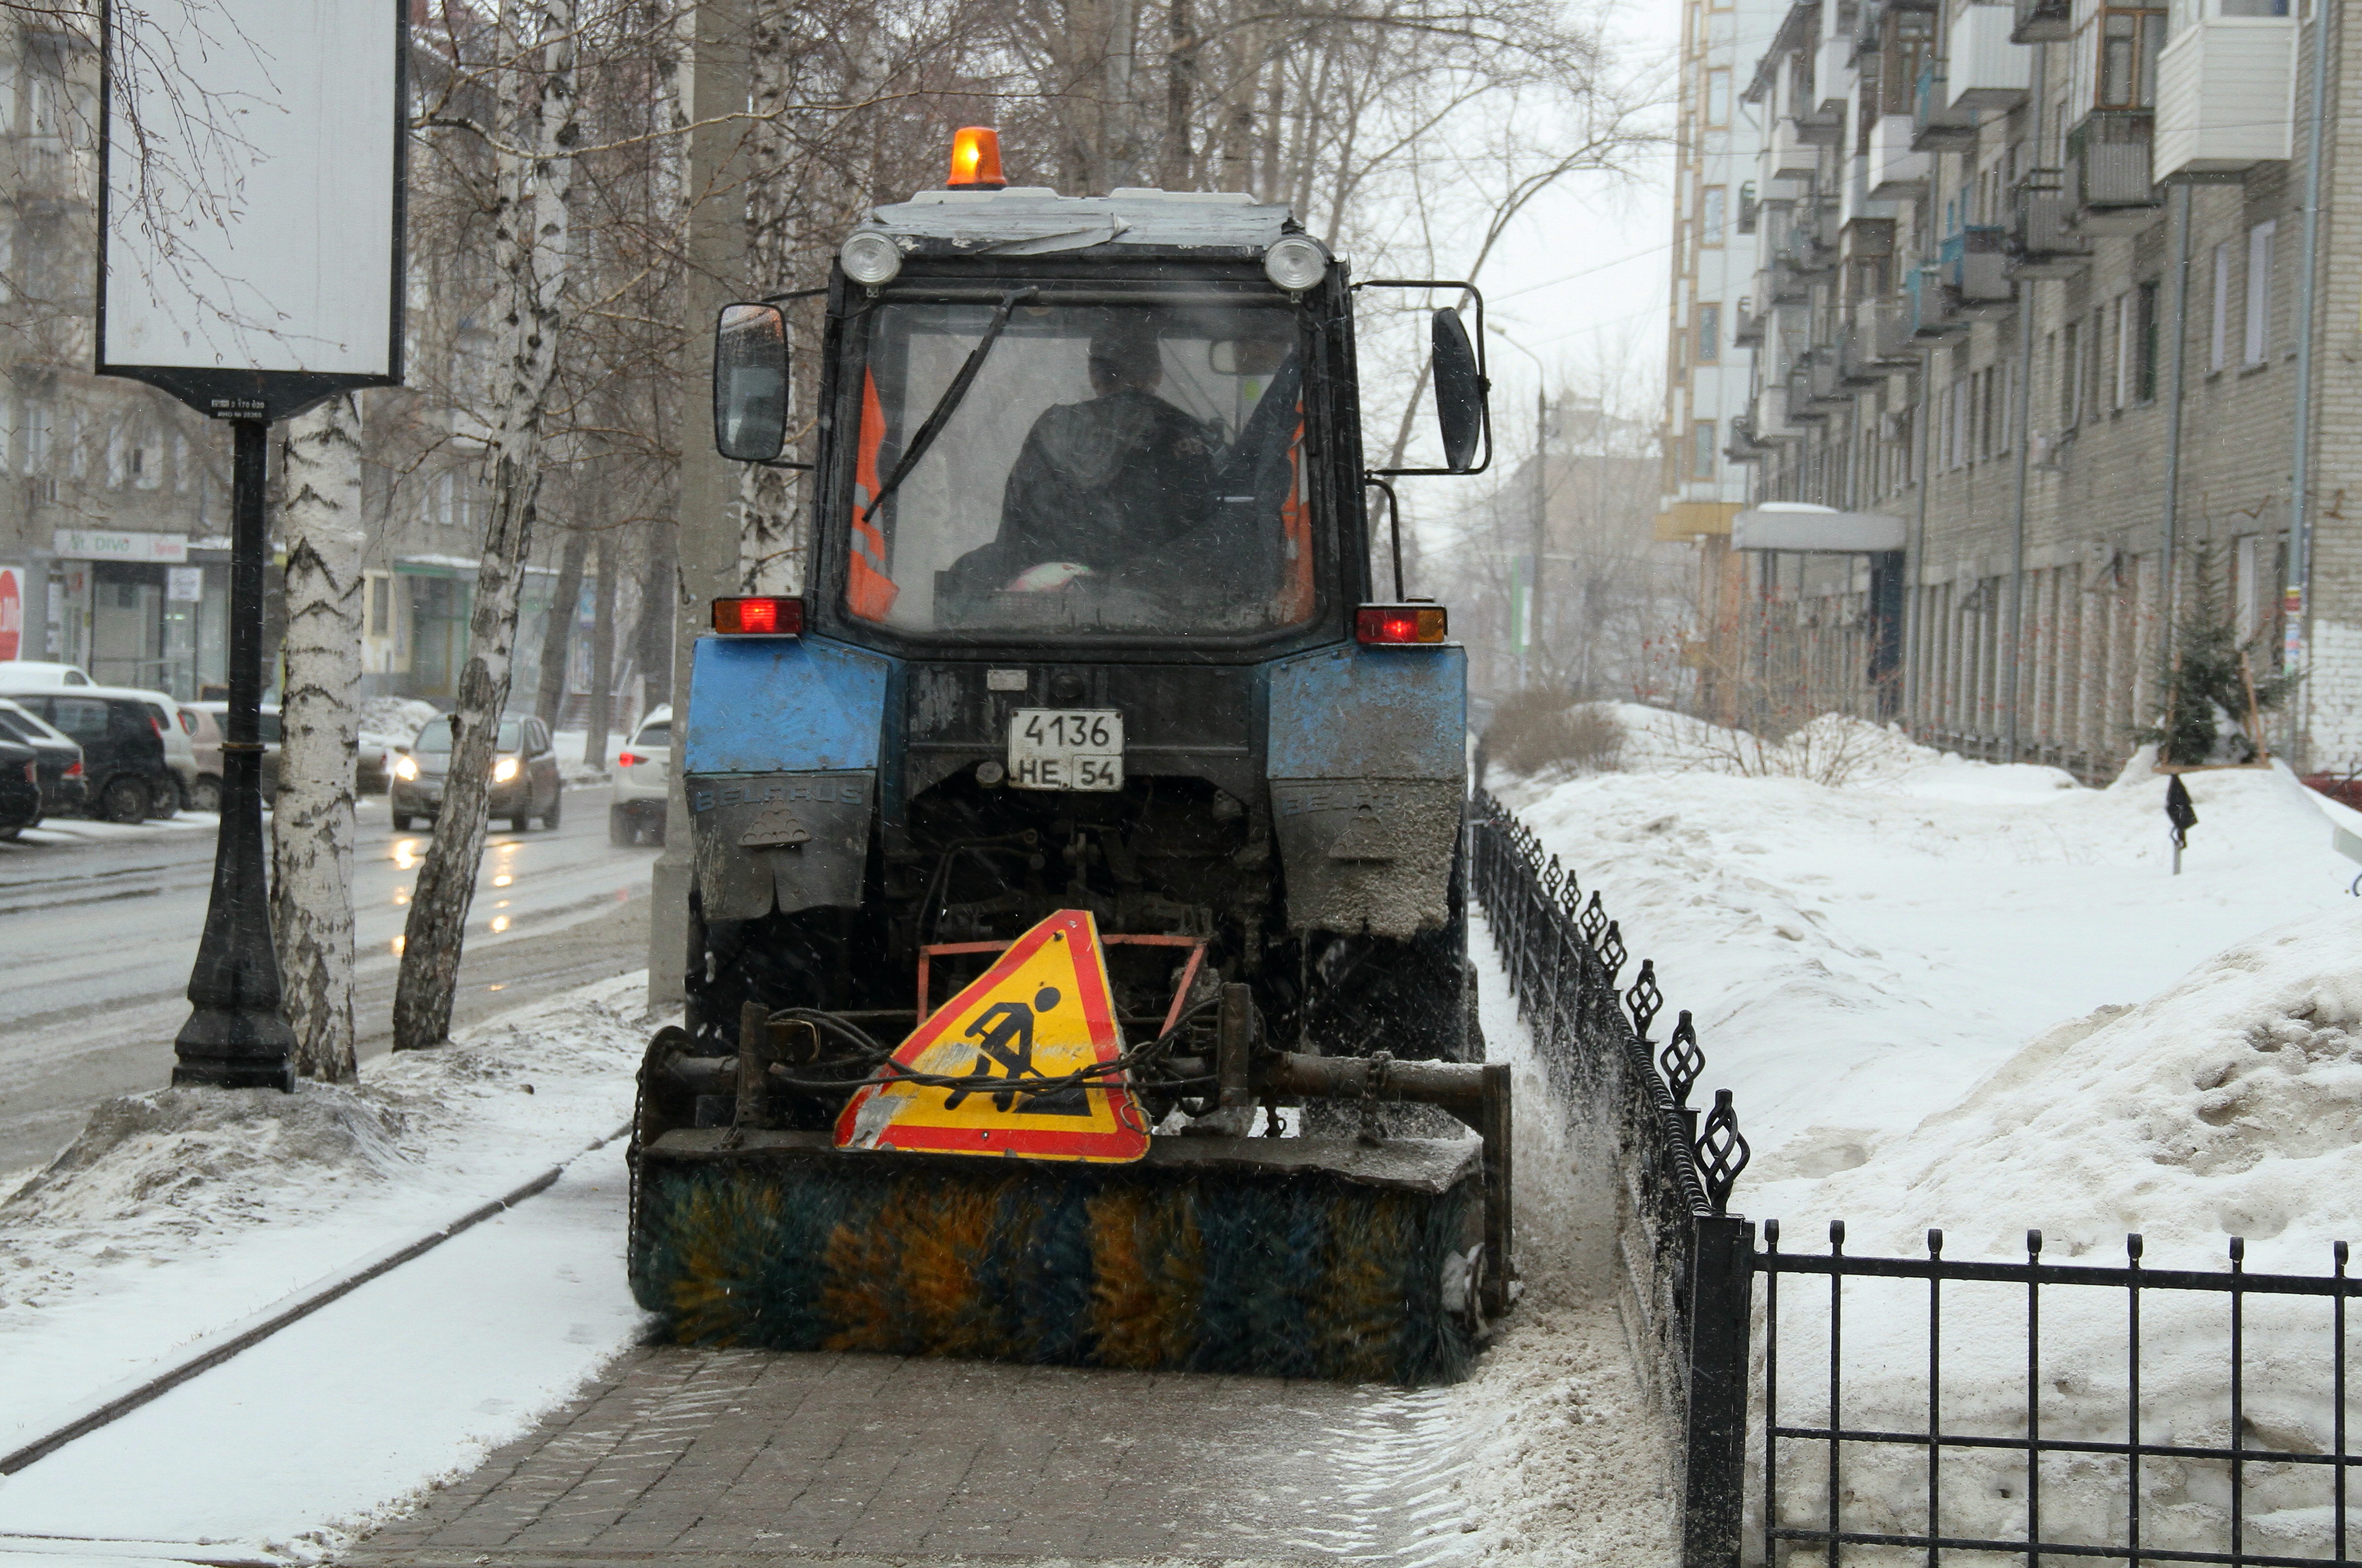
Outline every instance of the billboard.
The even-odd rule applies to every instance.
[[[337,390],[397,382],[401,377],[406,23],[402,0],[146,0],[106,8],[96,370],[154,383],[214,415],[281,417]]]

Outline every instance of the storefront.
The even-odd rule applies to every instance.
[[[229,552],[221,541],[191,542],[182,535],[60,528],[49,570],[46,649],[20,653],[25,657],[47,657],[83,666],[100,683],[160,690],[188,701],[226,682]]]

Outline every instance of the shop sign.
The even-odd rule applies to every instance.
[[[0,661],[15,660],[20,657],[22,635],[24,594],[24,573],[21,568],[0,565]]]
[[[186,535],[124,532],[82,529],[57,529],[54,536],[54,553],[61,558],[120,561],[142,564],[182,564],[187,559],[188,544]]]
[[[166,598],[169,602],[201,602],[204,597],[204,572],[202,567],[171,567],[167,569]]]

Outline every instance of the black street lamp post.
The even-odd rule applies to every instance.
[[[223,756],[221,817],[208,912],[186,996],[195,1008],[175,1039],[174,1085],[292,1089],[294,1035],[281,1011],[281,983],[270,915],[268,875],[261,823],[259,708],[263,681],[263,578],[269,550],[264,497],[270,423],[259,416],[230,420],[234,435],[227,709]]]

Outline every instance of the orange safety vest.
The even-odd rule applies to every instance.
[[[865,515],[881,483],[877,463],[885,435],[885,422],[873,372],[865,370],[860,428],[857,442],[856,487],[852,516],[852,540],[848,564],[847,605],[853,614],[867,621],[883,622],[900,592],[887,568],[887,545],[877,521]]]

